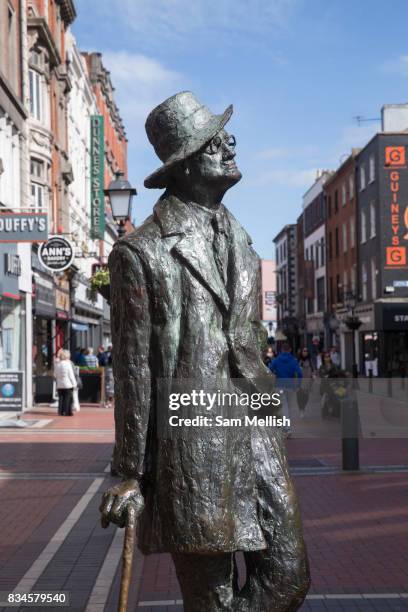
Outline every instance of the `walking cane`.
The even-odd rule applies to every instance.
[[[124,543],[122,557],[122,571],[120,587],[120,592],[118,612],[127,612],[128,597],[131,578],[135,536],[136,510],[134,506],[130,504],[127,511],[127,517],[126,521]]]

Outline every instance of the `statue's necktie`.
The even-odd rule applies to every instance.
[[[214,258],[222,279],[225,285],[227,284],[228,256],[228,236],[225,217],[223,213],[217,212],[212,216],[212,224],[214,231],[213,249],[214,253]]]

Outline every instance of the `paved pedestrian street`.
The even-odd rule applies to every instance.
[[[57,417],[54,409],[43,407],[23,416],[36,424],[31,428],[0,428],[0,522],[1,528],[0,565],[0,592],[64,591],[69,593],[69,611],[116,612],[120,577],[123,531],[110,526],[106,531],[100,527],[98,509],[102,492],[115,480],[108,474],[114,433],[113,410],[96,407],[85,407],[73,417]],[[407,440],[373,439],[361,441],[361,472],[344,474],[341,470],[341,441],[336,438],[290,438],[288,444],[290,461],[300,502],[311,565],[312,587],[302,610],[360,610],[391,611],[408,610],[408,491]],[[153,555],[145,558],[136,551],[133,568],[133,585],[129,610],[149,612],[178,612],[182,610],[181,596],[170,555]],[[239,558],[241,574],[244,565]]]

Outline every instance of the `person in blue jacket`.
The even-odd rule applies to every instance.
[[[280,354],[270,362],[268,366],[271,371],[275,375],[280,386],[283,392],[281,396],[281,414],[289,419],[290,419],[290,391],[299,388],[302,377],[302,370],[297,359],[292,355],[290,345],[285,342],[282,346]],[[284,432],[289,433],[290,427],[284,427]]]
[[[287,388],[295,388],[297,385],[291,379],[302,379],[302,370],[297,359],[292,355],[290,346],[286,342],[282,346],[280,354],[268,364],[269,369],[275,374],[277,379],[281,381],[283,386]]]

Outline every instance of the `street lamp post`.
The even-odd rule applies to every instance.
[[[355,338],[355,333],[363,323],[355,313],[356,302],[357,302],[354,292],[347,292],[345,296],[344,303],[349,313],[345,319],[345,323],[352,333],[352,374],[353,378],[352,385],[352,396],[343,401],[342,412],[342,447],[343,469],[355,471],[359,469],[359,417],[358,404],[356,395],[358,371],[356,359]]]
[[[133,196],[137,194],[137,192],[125,178],[123,172],[119,171],[116,174],[115,179],[111,181],[107,189],[104,190],[104,193],[109,199],[113,217],[118,226],[118,234],[119,238],[125,234],[125,221],[130,218],[132,201]]]
[[[352,330],[352,374],[354,380],[358,377],[358,369],[356,357],[355,338],[355,333],[360,327],[362,323],[357,315],[355,315],[355,309],[357,300],[355,294],[352,292],[347,292],[346,297],[344,302],[346,307],[350,314],[345,318],[346,325],[351,332]]]

